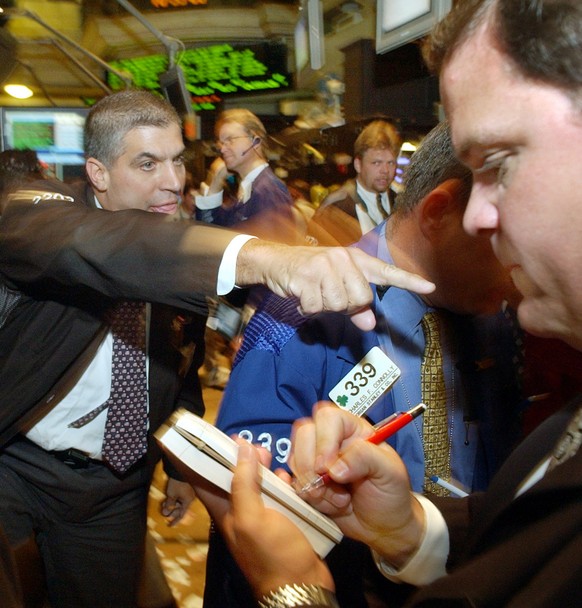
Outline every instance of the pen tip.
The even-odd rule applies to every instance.
[[[312,490],[319,488],[325,484],[324,480],[322,476],[315,479],[308,482],[302,486],[298,492],[299,495],[304,494],[309,492]]]

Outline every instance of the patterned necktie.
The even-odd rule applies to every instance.
[[[140,302],[125,302],[117,309],[112,327],[114,337],[113,358],[112,391],[108,400],[108,409],[102,453],[104,458],[115,470],[123,473],[133,465],[147,451],[147,388],[145,346],[145,327],[144,304]]]
[[[74,428],[80,428],[92,420],[107,408],[107,415],[102,452],[103,459],[115,470],[122,473],[131,467],[147,451],[147,387],[145,345],[145,305],[141,302],[123,302],[113,312],[112,328],[113,338],[111,392],[109,398],[102,404],[68,426]]]
[[[425,314],[422,320],[422,326],[425,337],[425,349],[421,367],[421,385],[423,402],[428,406],[423,418],[423,437],[426,478],[436,475],[447,481],[450,479],[450,443],[448,433],[448,421],[446,391],[440,342],[439,322],[437,313],[431,312]],[[442,496],[448,495],[448,490],[428,480],[425,484],[425,491]]]
[[[555,447],[549,463],[548,471],[549,471],[571,458],[579,449],[582,443],[582,405],[574,415],[560,439]]]

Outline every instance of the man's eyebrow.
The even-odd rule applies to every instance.
[[[455,146],[455,154],[460,162],[469,167],[471,167],[482,158],[482,151],[484,147],[482,142],[474,138],[473,138],[462,141],[460,146]]]
[[[161,161],[162,159],[160,156],[148,151],[144,151],[137,154],[134,158],[132,162],[138,164],[146,160],[157,161]],[[172,160],[183,157],[185,153],[185,148],[172,157]]]
[[[150,152],[144,151],[145,152],[141,152],[136,156],[134,158],[134,162],[139,162],[143,160],[157,160],[160,158],[154,154]]]
[[[471,154],[477,144],[476,144],[475,140],[471,139],[472,140],[465,140],[458,146],[454,146],[456,156],[461,162],[465,162]]]

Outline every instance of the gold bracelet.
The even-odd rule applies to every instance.
[[[339,608],[334,592],[317,585],[295,584],[293,585],[285,585],[263,596],[259,602],[259,608],[297,608],[301,607],[318,608]]]

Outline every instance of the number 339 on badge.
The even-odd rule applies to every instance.
[[[375,346],[361,360],[329,393],[329,398],[341,408],[358,416],[363,415],[375,402],[381,395],[389,389],[400,376],[400,370],[394,363],[379,347]]]

